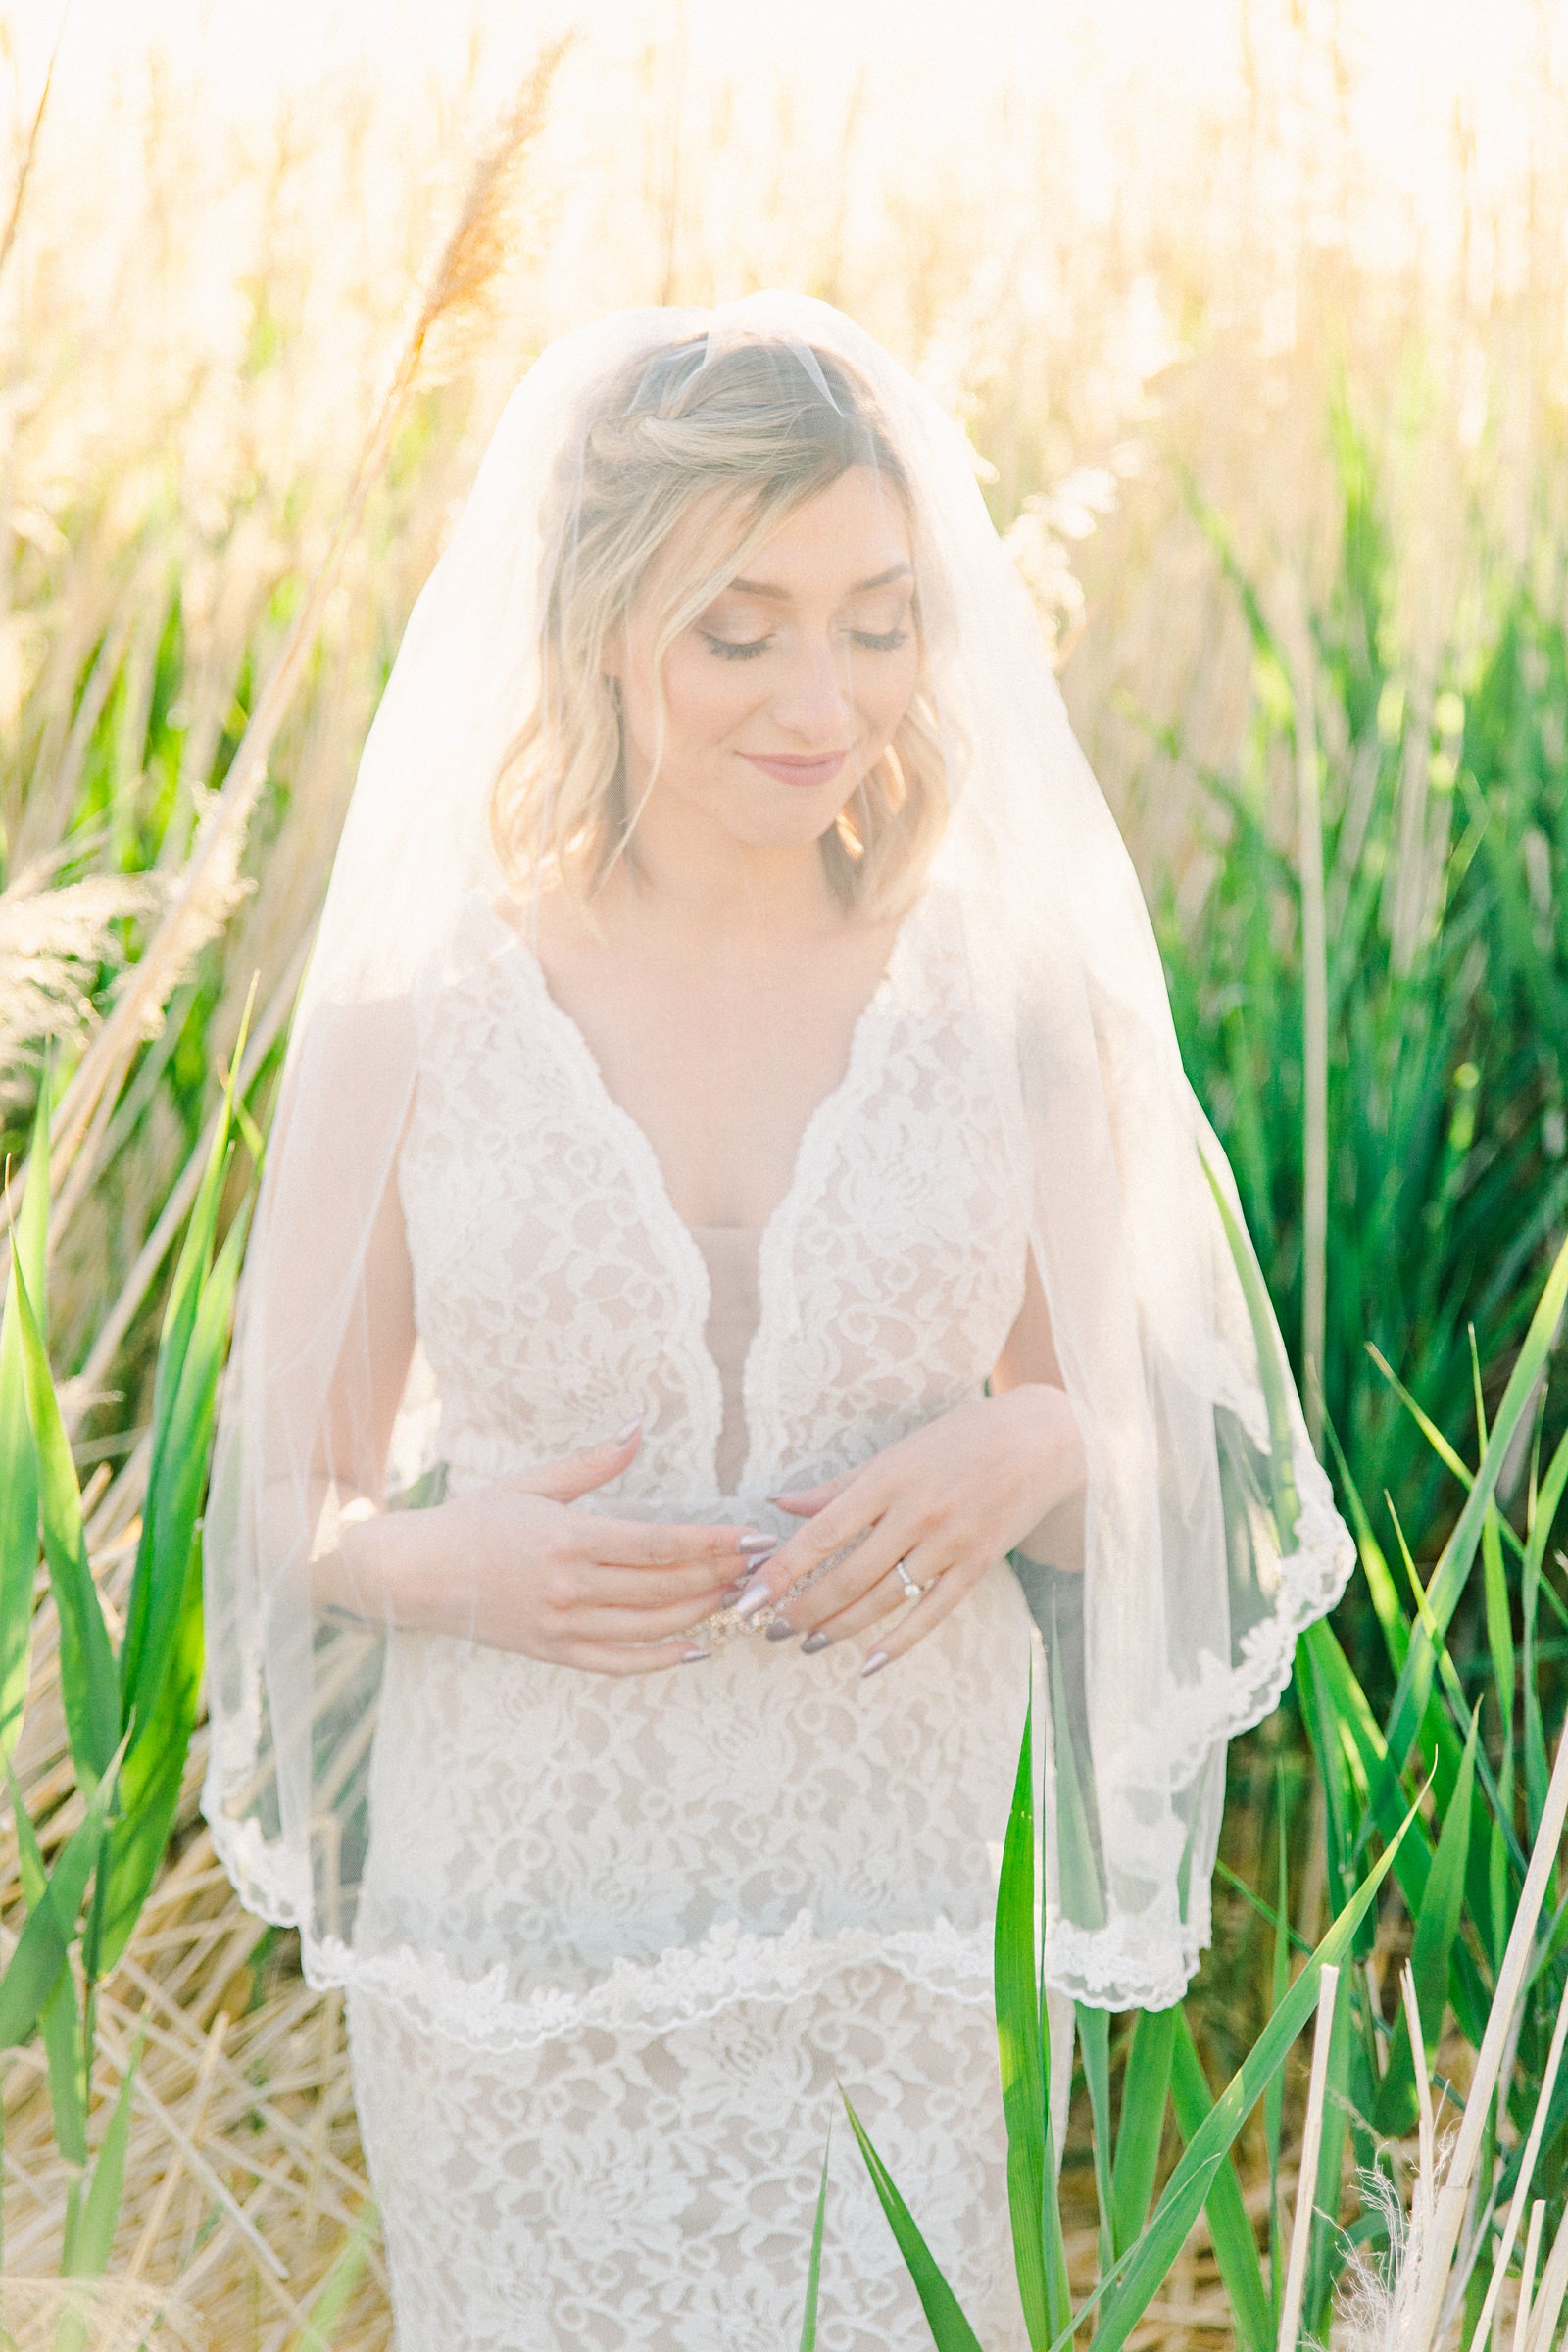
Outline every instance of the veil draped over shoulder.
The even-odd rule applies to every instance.
[[[1020,1104],[1017,1169],[1062,1373],[1085,1434],[1089,1465],[1081,1564],[1018,1567],[1046,1646],[1049,1736],[1048,1977],[1062,1990],[1099,2007],[1164,2006],[1178,1999],[1206,1939],[1228,1738],[1269,1712],[1288,1682],[1297,1635],[1342,1592],[1353,1551],[1312,1449],[1226,1160],[1184,1074],[1152,930],[1128,854],[1068,722],[1032,607],[987,514],[964,434],[901,365],[835,308],[799,295],[765,292],[713,309],[629,309],[560,338],[530,368],[504,411],[449,542],[416,602],[366,744],[285,1059],[221,1400],[205,1542],[212,1738],[203,1810],[246,1904],[299,1930],[312,1983],[346,1983],[381,1958],[358,1915],[385,1637],[313,1608],[310,1569],[349,1506],[383,1505],[440,1458],[440,1395],[418,1348],[390,1432],[371,1393],[376,1335],[368,1282],[415,1083],[419,999],[475,890],[504,887],[487,812],[498,769],[537,693],[547,560],[600,392],[642,354],[704,337],[710,356],[746,338],[785,345],[827,399],[818,355],[831,355],[865,386],[913,494],[917,609],[951,813],[934,863],[960,910],[967,983],[998,1043],[995,1082]],[[465,1988],[462,1921],[435,1966]],[[998,1685],[1027,1675],[1026,1658],[997,1657]]]

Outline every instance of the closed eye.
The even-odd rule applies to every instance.
[[[725,660],[743,660],[762,654],[772,642],[770,634],[749,640],[733,640],[703,630],[704,640],[714,653]],[[889,653],[908,643],[909,632],[906,627],[885,632],[852,631],[854,642],[870,650]]]
[[[763,652],[771,642],[770,636],[765,636],[751,640],[731,640],[704,630],[705,641],[714,653],[727,660],[743,660]]]

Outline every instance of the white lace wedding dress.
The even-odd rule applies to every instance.
[[[825,2352],[923,2352],[931,2337],[846,2125],[836,2084],[848,2091],[990,2352],[1023,2345],[1011,2262],[991,1983],[994,1894],[1035,1637],[1018,1582],[1001,1561],[931,1638],[881,1676],[860,1680],[861,1641],[811,1655],[753,1634],[718,1642],[709,1663],[638,1680],[601,1679],[437,1636],[395,1634],[388,1654],[371,1778],[371,1837],[356,1937],[368,1956],[348,1996],[355,2087],[373,2186],[382,2208],[401,2352],[771,2352],[798,2343],[819,2166],[834,2119],[819,2340]],[[809,1120],[789,1190],[752,1250],[740,1234],[696,1235],[677,1219],[645,1134],[610,1098],[582,1033],[553,1001],[525,940],[481,895],[422,1024],[418,1085],[399,1171],[420,1335],[438,1382],[452,1491],[565,1453],[643,1411],[646,1435],[632,1468],[584,1507],[789,1527],[766,1494],[837,1472],[980,1390],[1023,1298],[1027,1221],[1005,1082],[1010,1041],[980,1033],[960,979],[955,908],[934,887],[905,920],[839,1084]]]

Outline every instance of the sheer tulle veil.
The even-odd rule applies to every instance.
[[[288,1045],[223,1389],[205,1539],[212,1733],[204,1810],[245,1903],[301,1931],[307,1974],[322,1984],[384,1966],[356,1916],[384,1639],[313,1610],[309,1565],[356,1498],[380,1506],[440,1459],[440,1395],[417,1348],[393,1428],[378,1425],[368,1371],[374,1348],[365,1280],[415,1082],[419,1002],[473,890],[503,887],[488,812],[498,771],[540,689],[542,601],[572,526],[573,472],[605,388],[638,357],[696,340],[700,368],[746,340],[774,346],[802,400],[833,400],[825,356],[859,379],[908,487],[931,716],[950,808],[931,872],[960,907],[968,986],[983,1008],[1063,1374],[1085,1431],[1090,1464],[1081,1564],[1019,1568],[1044,1642],[1051,1802],[1048,1973],[1058,1988],[1104,2008],[1177,2000],[1206,1940],[1227,1740],[1274,1706],[1289,1677],[1297,1634],[1344,1589],[1353,1551],[1311,1446],[1225,1158],[1184,1074],[1152,929],[1126,848],[1070,727],[1031,604],[989,518],[964,432],[903,367],[837,309],[798,294],[760,293],[713,309],[628,309],[559,338],[529,368],[501,416],[465,507],[415,607],[367,741]],[[425,1955],[424,1986],[466,1986],[459,1920],[447,1951]],[[497,2038],[530,2030],[499,2002],[488,2027]],[[998,1683],[1028,1676],[1028,1657],[997,1657]]]

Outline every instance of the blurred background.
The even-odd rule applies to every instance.
[[[794,0],[777,11],[696,0],[521,8],[496,0],[0,3],[0,1150],[22,1162],[45,1063],[61,1109],[52,1231],[52,1349],[81,1472],[107,1482],[145,1438],[159,1315],[248,990],[256,988],[243,1080],[262,1122],[361,741],[409,612],[509,388],[551,336],[612,306],[793,286],[841,304],[887,343],[964,421],[990,505],[1037,602],[1071,710],[1145,880],[1190,1072],[1230,1152],[1297,1371],[1325,1415],[1324,1448],[1392,1543],[1387,1494],[1417,1561],[1431,1565],[1464,1489],[1401,1400],[1399,1383],[1473,1459],[1568,1221],[1568,11],[1548,0]],[[1358,1579],[1335,1627],[1370,1689],[1389,1682],[1370,1588]],[[1563,1416],[1524,1416],[1498,1493],[1525,1510],[1532,1449]],[[1481,1598],[1462,1603],[1452,1647],[1463,1675],[1486,1671]]]

